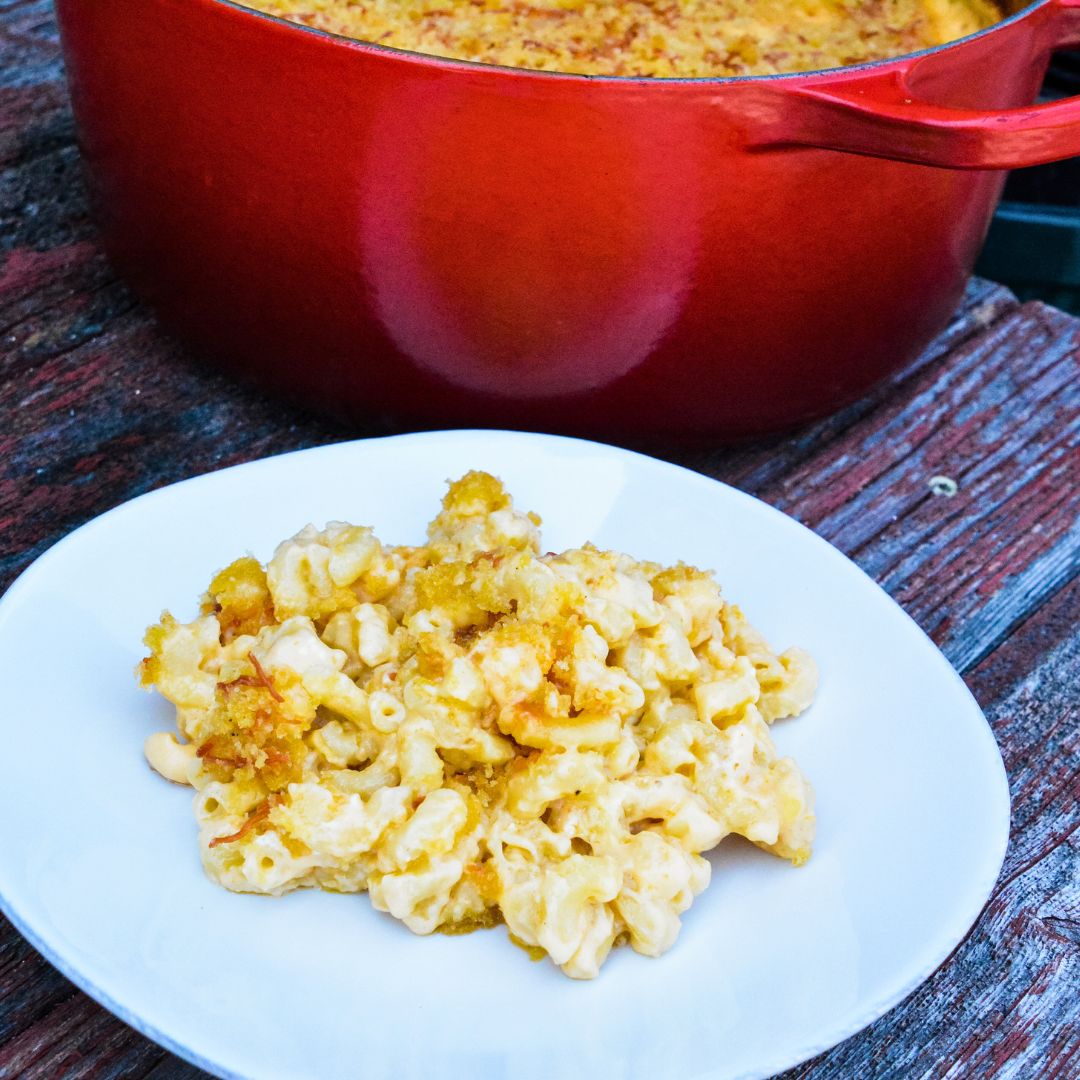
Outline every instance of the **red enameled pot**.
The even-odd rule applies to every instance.
[[[847,403],[918,353],[948,321],[978,252],[1008,169],[1080,154],[1080,97],[1032,107],[1052,50],[1080,43],[1080,0],[1040,0],[983,33],[924,53],[821,73],[737,79],[648,80],[569,76],[450,61],[356,42],[299,27],[221,0],[56,0],[78,127],[107,247],[117,266],[182,337],[236,371],[293,399],[346,416],[386,412],[419,423],[483,423],[626,435],[737,436],[789,426]]]

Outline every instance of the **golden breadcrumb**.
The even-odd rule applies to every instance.
[[[303,24],[352,38],[439,56],[530,69],[617,76],[705,77],[757,75],[839,67],[915,51],[966,36],[1002,19],[1002,11],[990,0],[617,0],[298,0],[249,0],[250,7]]]
[[[452,485],[422,547],[383,546],[370,529],[336,522],[283,541],[265,568],[248,556],[216,575],[197,619],[184,625],[167,613],[147,632],[139,679],[175,704],[179,736],[152,735],[144,747],[150,764],[169,781],[194,785],[201,857],[209,877],[232,890],[276,894],[303,887],[369,893],[373,903],[418,933],[463,932],[505,923],[512,940],[534,955],[549,955],[569,976],[591,979],[617,942],[654,957],[673,945],[685,910],[710,879],[710,863],[701,855],[734,833],[797,865],[809,858],[815,826],[812,791],[793,761],[778,754],[769,725],[806,709],[817,686],[815,663],[799,648],[775,653],[706,573],[682,564],[666,567],[589,546],[541,555],[538,517],[517,511],[497,478],[474,471]]]

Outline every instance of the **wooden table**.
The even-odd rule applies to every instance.
[[[794,435],[741,448],[672,452],[663,455],[749,491],[803,521],[857,561],[915,617],[964,676],[992,723],[1010,776],[1014,810],[1010,848],[993,897],[967,938],[929,982],[871,1028],[789,1075],[803,1077],[1080,1077],[1080,723],[1080,321],[1039,304],[1020,305],[1005,289],[975,280],[951,326],[915,364],[864,402]],[[376,432],[374,428],[345,430],[262,398],[211,372],[159,331],[150,315],[113,276],[98,247],[87,213],[50,4],[45,0],[0,1],[0,590],[55,540],[99,512],[159,485],[267,454]],[[0,1078],[117,1077],[177,1078],[202,1075],[125,1026],[71,986],[0,918]],[[956,494],[942,493],[931,477],[954,479]]]

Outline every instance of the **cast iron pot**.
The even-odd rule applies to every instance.
[[[980,34],[923,53],[820,73],[736,79],[649,80],[569,76],[450,61],[337,38],[217,0],[56,0],[75,112],[105,241],[115,263],[171,327],[199,350],[278,393],[346,417],[379,412],[422,423],[487,423],[625,435],[740,436],[793,425],[849,402],[917,354],[947,322],[970,274],[1008,169],[1080,154],[1080,97],[1031,107],[1053,49],[1080,44],[1080,0],[1040,0]]]

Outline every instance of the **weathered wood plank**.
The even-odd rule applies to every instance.
[[[342,430],[252,396],[246,390],[205,371],[164,340],[145,311],[111,321],[86,345],[56,350],[40,346],[40,359],[0,386],[0,413],[11,418],[0,438],[0,589],[57,537],[107,507],[164,483],[254,457],[345,437]]]
[[[913,378],[905,389],[762,492],[761,496],[804,522],[847,553],[888,590],[931,635],[962,672],[979,662],[1028,613],[1080,570],[1080,373],[1080,325],[1071,317],[1036,303],[1012,311]],[[958,485],[954,497],[934,495],[929,480],[945,475]]]
[[[945,966],[903,1003],[863,1033],[786,1076],[790,1080],[827,1080],[855,1077],[1005,1077],[1071,1080],[1080,1075],[1080,839],[1077,829],[1080,794],[1080,671],[1080,581],[1074,581],[968,676],[968,684],[984,706],[1005,757],[1013,803],[1012,834],[1003,873],[982,916]]]
[[[143,1077],[162,1060],[165,1052],[118,1021],[82,994],[74,991],[38,1021],[0,1047],[0,1078],[17,1080],[54,1080],[58,1078]]]
[[[177,1058],[169,1056],[149,1072],[144,1080],[198,1080],[208,1075],[203,1072]]]
[[[73,127],[68,106],[56,29],[50,3],[45,0],[9,0],[0,5],[0,84],[0,185],[7,182],[9,169],[49,150],[72,145]]]
[[[69,982],[48,965],[44,965],[32,947],[14,932],[8,931],[8,924],[0,917],[0,961],[0,1049],[10,1039],[75,992]]]

